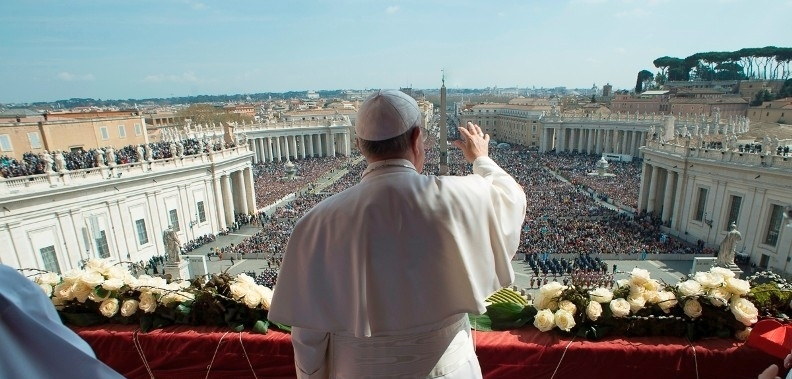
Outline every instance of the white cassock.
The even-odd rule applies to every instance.
[[[391,160],[376,162],[368,166],[360,183],[320,203],[298,222],[290,238],[269,314],[271,320],[293,326],[293,339],[298,377],[305,378],[424,377],[464,378],[482,377],[474,351],[466,314],[485,312],[484,300],[495,291],[514,282],[514,274],[510,262],[518,247],[521,227],[525,217],[526,199],[523,189],[489,157],[479,157],[473,164],[473,175],[462,177],[419,175],[408,160]]]
[[[51,301],[38,286],[11,267],[0,265],[0,341],[2,348],[0,355],[0,378],[86,378],[119,379],[124,378],[96,358],[90,346],[70,329],[63,325]]]

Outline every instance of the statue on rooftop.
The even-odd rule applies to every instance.
[[[104,149],[96,149],[94,152],[95,158],[95,162],[97,167],[101,167],[105,165]]]
[[[113,148],[109,146],[106,150],[106,159],[108,166],[113,167],[116,165],[116,156]]]
[[[742,239],[741,234],[736,227],[736,223],[732,222],[729,228],[729,231],[721,243],[716,263],[720,266],[728,267],[734,265],[734,260],[736,252],[736,243]]]
[[[147,161],[153,161],[153,152],[151,147],[147,144],[144,145],[145,152],[145,156]]]
[[[176,263],[180,262],[181,245],[178,236],[172,226],[169,225],[167,229],[163,233],[163,240],[165,248],[167,258],[169,263]]]
[[[44,163],[43,162],[43,167],[44,173],[48,174],[52,172],[53,170],[53,161],[54,163],[52,156],[49,152],[45,150],[44,152],[40,154],[40,158]]]
[[[58,150],[55,154],[54,158],[55,164],[55,166],[58,172],[63,172],[67,171],[65,158],[62,152],[63,151]]]
[[[143,146],[143,144],[139,144],[136,149],[137,154],[137,158],[139,162],[143,162],[145,159],[145,149]]]

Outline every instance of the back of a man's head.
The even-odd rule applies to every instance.
[[[397,90],[380,90],[366,99],[359,109],[355,129],[358,140],[358,145],[363,155],[380,157],[398,155],[408,150],[410,145],[410,131],[421,124],[421,114],[416,101],[411,97]]]

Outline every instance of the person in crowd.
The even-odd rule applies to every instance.
[[[399,91],[379,91],[367,99],[359,110],[356,128],[359,148],[369,163],[359,184],[320,203],[299,220],[289,241],[269,314],[270,320],[291,325],[298,378],[349,377],[413,377],[480,378],[481,372],[473,347],[467,313],[481,313],[485,310],[483,301],[491,293],[513,281],[514,275],[510,262],[518,247],[520,230],[526,211],[526,196],[516,181],[488,157],[489,136],[473,123],[459,130],[466,139],[456,143],[473,167],[473,175],[462,177],[440,177],[421,174],[425,157],[420,112],[415,100]]]

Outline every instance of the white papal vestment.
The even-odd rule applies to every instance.
[[[269,315],[270,320],[294,326],[293,338],[298,376],[328,378],[397,377],[481,377],[481,372],[473,351],[470,328],[465,313],[484,313],[484,299],[496,290],[513,282],[514,275],[510,262],[517,249],[526,207],[525,193],[515,180],[487,157],[479,157],[473,163],[473,175],[462,177],[419,175],[407,160],[389,160],[369,164],[360,183],[320,203],[298,222],[290,238]]]

